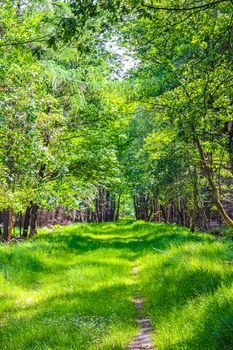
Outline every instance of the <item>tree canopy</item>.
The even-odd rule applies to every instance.
[[[135,214],[138,219],[173,222],[188,226],[193,230],[197,227],[208,229],[212,221],[217,225],[226,224],[233,228],[232,207],[233,149],[232,88],[232,45],[233,41],[232,12],[233,5],[231,0],[211,1],[146,1],[120,0],[24,1],[1,1],[0,42],[0,168],[1,189],[0,204],[5,239],[9,239],[14,223],[14,215],[28,209],[28,224],[24,214],[25,235],[29,224],[33,235],[36,226],[32,222],[32,211],[38,207],[51,209],[60,206],[86,211],[88,220],[101,221],[118,219],[122,195],[131,211],[133,204]]]

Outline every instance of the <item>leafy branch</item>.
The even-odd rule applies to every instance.
[[[204,9],[202,10],[208,9],[217,5],[221,3],[227,2],[230,0],[219,0],[217,1],[216,1],[201,5],[188,7],[163,7],[150,5],[143,2],[141,5],[144,7],[150,8],[155,10],[172,11],[190,11],[200,9]]]

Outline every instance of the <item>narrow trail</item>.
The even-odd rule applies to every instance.
[[[152,330],[151,325],[150,319],[147,317],[142,317],[141,313],[143,306],[143,300],[138,291],[136,295],[133,300],[134,305],[138,312],[137,311],[136,321],[140,328],[138,333],[134,339],[129,345],[128,348],[132,350],[156,350],[153,345],[151,337]],[[136,278],[139,271],[139,267],[133,267],[132,272],[133,276]]]

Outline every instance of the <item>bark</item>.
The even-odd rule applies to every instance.
[[[30,227],[30,236],[32,236],[37,233],[37,229],[36,225],[37,215],[38,205],[36,204],[31,204],[30,211],[29,223]]]
[[[8,240],[10,239],[9,230],[9,209],[3,209],[2,215],[3,223],[3,240],[9,241]]]
[[[229,171],[230,169],[232,176],[233,174],[233,121],[229,121],[231,122],[226,122],[225,127],[224,125],[223,133],[227,135],[227,137],[228,141],[226,146],[229,157]]]
[[[27,237],[28,233],[28,231],[30,220],[30,214],[31,206],[28,206],[26,209],[24,217],[23,232],[23,237]]]
[[[168,204],[167,213],[167,221],[168,223],[172,223],[172,212],[173,204],[171,203]]]
[[[154,194],[152,194],[151,199],[150,206],[150,210],[148,214],[148,218],[150,221],[154,221],[155,217],[156,209],[156,203]]]
[[[118,196],[117,201],[117,205],[115,217],[115,221],[118,221],[119,217],[120,207],[121,196],[122,194],[121,192]]]
[[[193,207],[191,212],[190,221],[190,228],[193,233],[195,230],[197,217],[198,211],[198,194],[199,194],[198,190],[197,173],[196,168],[194,174],[193,191]]]
[[[19,217],[19,227],[20,237],[22,233],[22,226],[23,220],[23,216],[22,212],[20,212]]]
[[[166,224],[167,222],[167,217],[165,208],[161,205],[160,207],[163,215],[164,221]]]
[[[143,220],[148,221],[151,217],[151,198],[153,198],[149,195],[141,194],[137,196],[135,195],[133,198],[134,204],[135,216],[137,220]]]
[[[9,207],[9,240],[12,234],[14,223],[13,208],[11,207]]]
[[[91,211],[89,207],[87,210],[87,223],[90,223],[91,221]]]
[[[196,135],[195,142],[196,140],[196,145],[199,152],[206,175],[208,181],[211,188],[212,196],[218,211],[222,218],[226,224],[233,228],[233,221],[228,215],[224,209],[222,204],[220,200],[219,193],[217,186],[214,180],[213,174],[213,170],[212,169],[207,162],[203,148],[199,139]]]
[[[0,210],[0,225],[1,223],[0,228],[0,236],[2,236],[2,232],[3,222],[2,218],[3,220],[3,214]]]
[[[134,206],[135,216],[137,220],[138,218],[138,214],[137,205],[136,196],[134,196],[133,199]]]

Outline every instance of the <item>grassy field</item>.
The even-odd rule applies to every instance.
[[[150,317],[155,330],[154,340],[158,350],[216,350],[233,350],[233,287],[232,242],[222,239],[218,240],[208,235],[190,233],[187,229],[171,225],[138,222],[134,223],[76,225],[52,230],[41,230],[35,238],[22,243],[16,243],[0,246],[0,350],[56,349],[117,350],[127,349],[127,345],[137,332],[135,321],[135,310],[131,300],[138,289],[145,300],[144,313]],[[137,281],[131,274],[132,266],[140,266]]]

